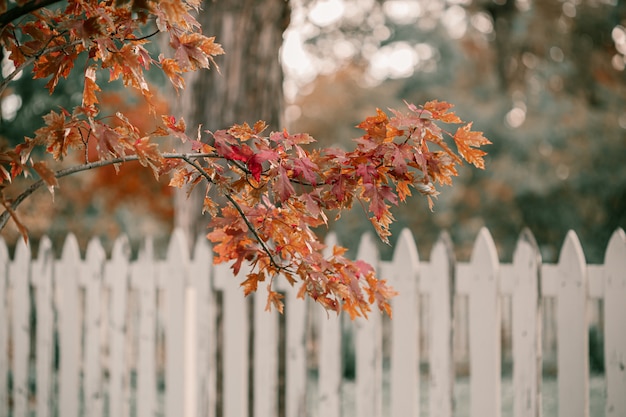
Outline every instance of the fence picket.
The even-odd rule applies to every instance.
[[[187,240],[180,229],[176,229],[170,240],[165,261],[162,266],[162,283],[165,294],[164,316],[165,324],[165,349],[166,353],[165,376],[166,393],[165,404],[166,416],[172,416],[187,415],[185,400],[185,390],[190,388],[185,386],[185,366],[186,362],[185,353],[185,287],[188,274],[188,262],[189,258]]]
[[[80,394],[79,387],[79,379],[81,351],[81,343],[80,339],[81,331],[79,300],[79,279],[81,275],[82,264],[77,239],[73,234],[69,234],[65,241],[60,260],[55,265],[54,281],[57,291],[58,325],[60,358],[59,365],[59,415],[65,417],[77,417]]]
[[[29,393],[28,382],[28,363],[30,347],[29,341],[30,331],[30,306],[29,287],[31,252],[29,246],[21,238],[17,244],[14,260],[9,267],[10,283],[12,290],[12,325],[13,379],[13,389],[14,417],[26,417],[28,413],[28,397]]]
[[[285,366],[287,383],[285,393],[285,407],[287,416],[306,416],[306,389],[307,385],[306,352],[306,302],[296,298],[298,288],[293,286],[288,286],[285,290],[285,306],[286,336],[285,340],[286,344],[285,348],[286,356]]]
[[[156,369],[156,324],[157,320],[156,309],[156,272],[152,240],[146,240],[144,246],[131,270],[131,285],[138,290],[138,330],[139,334],[138,343],[137,379],[137,398],[141,400],[137,402],[137,417],[152,417],[157,414]]]
[[[437,241],[431,253],[431,259],[428,268],[423,268],[421,281],[428,279],[430,305],[429,319],[430,323],[429,370],[429,417],[451,417],[453,412],[454,392],[453,323],[455,287],[453,277],[453,251],[448,233],[443,233]]]
[[[53,370],[54,336],[54,306],[52,281],[54,264],[51,240],[44,236],[39,243],[39,250],[37,258],[33,264],[32,275],[32,282],[35,289],[36,337],[36,417],[48,417],[52,415],[52,392]]]
[[[541,417],[541,374],[542,370],[541,341],[541,306],[539,290],[540,285],[538,273],[540,266],[540,258],[536,242],[529,230],[525,229],[519,237],[513,258],[513,283],[514,287],[512,299],[512,345],[513,355],[514,417]]]
[[[318,364],[318,391],[319,395],[318,404],[318,416],[329,417],[339,417],[341,412],[341,402],[340,398],[341,392],[342,360],[341,362],[341,316],[331,313],[318,306],[317,310],[318,314],[317,321],[319,325],[318,341],[319,351],[317,360]],[[331,255],[334,246],[338,244],[336,235],[333,233],[328,235],[325,241],[327,247],[325,255]]]
[[[353,321],[356,331],[355,343],[356,365],[356,412],[359,417],[382,417],[382,349],[381,314],[376,307],[369,314],[367,319],[360,317]],[[374,268],[378,268],[378,251],[371,235],[366,233],[361,239],[358,252],[357,259],[366,260],[371,263]]]
[[[613,234],[609,242],[605,255],[604,276],[605,280],[604,293],[605,356],[606,394],[606,417],[626,416],[626,364],[626,331],[624,331],[624,322],[626,315],[626,237],[623,229],[618,229]]]
[[[234,277],[228,265],[222,264],[216,266],[215,273],[220,276],[218,280],[223,286],[223,343],[222,347],[223,357],[223,369],[228,371],[223,373],[223,417],[236,417],[248,415],[248,389],[249,385],[248,376],[248,342],[249,329],[246,300],[243,295],[239,285],[246,271],[244,267],[239,275]]]
[[[372,237],[363,236],[357,257],[370,263],[401,293],[393,301],[394,317],[390,324],[390,384],[383,387],[382,316],[374,306],[368,320],[358,319],[342,328],[341,319],[315,305],[314,316],[309,316],[308,307],[281,278],[276,289],[286,292],[285,341],[279,340],[278,314],[265,312],[264,286],[250,305],[228,265],[212,265],[209,244],[202,238],[196,246],[193,259],[188,258],[187,241],[179,230],[171,238],[166,261],[156,261],[149,241],[137,261],[129,262],[129,246],[126,238],[116,240],[112,258],[108,261],[98,240],[90,240],[84,262],[73,234],[66,239],[60,260],[54,260],[50,239],[40,241],[38,257],[32,261],[28,246],[18,241],[14,260],[9,259],[7,247],[0,238],[0,416],[72,417],[109,415],[214,417],[219,409],[224,417],[278,415],[278,343],[285,343],[285,415],[340,416],[344,405],[350,406],[350,384],[342,385],[342,346],[356,355],[355,412],[360,417],[419,415],[419,356],[429,354],[429,416],[451,417],[454,406],[454,369],[453,356],[461,331],[469,335],[470,417],[496,417],[500,416],[501,298],[511,298],[514,417],[536,417],[541,415],[542,338],[549,329],[542,329],[545,305],[554,305],[558,372],[558,416],[586,417],[590,414],[587,305],[602,300],[607,417],[626,416],[626,337],[622,327],[626,316],[626,234],[619,228],[610,239],[602,265],[587,265],[575,232],[568,232],[557,265],[542,265],[534,239],[528,230],[521,233],[512,264],[500,264],[489,231],[482,229],[476,240],[470,263],[454,263],[449,239],[443,235],[432,249],[430,262],[419,261],[411,233],[403,230],[392,261],[380,261]],[[318,401],[309,401],[306,347],[318,348]],[[30,392],[30,346],[35,346],[36,393]],[[250,325],[254,325],[254,381],[249,380]],[[165,389],[161,398],[157,386],[157,368],[165,366]],[[316,345],[309,345],[309,319],[313,322]],[[129,376],[137,362],[136,396]],[[429,337],[427,349],[420,353],[419,336]],[[29,340],[33,318],[36,323],[36,342]],[[458,321],[459,302],[470,306]],[[383,408],[383,392],[389,392],[389,410]],[[164,359],[156,351],[162,347],[160,331],[164,331]],[[418,323],[420,299],[424,296],[423,317]],[[222,291],[222,312],[218,312],[218,291]],[[468,320],[469,329],[454,327]],[[110,357],[103,358],[105,340]],[[222,381],[217,380],[218,364],[222,371]],[[328,238],[329,251],[337,238]],[[104,387],[106,372],[110,386]],[[216,364],[219,352],[223,363]],[[129,401],[136,398],[136,409]]]
[[[394,288],[400,294],[392,300],[393,316],[391,323],[392,338],[391,345],[391,355],[390,400],[392,417],[409,416],[419,417],[419,339],[419,317],[418,276],[420,269],[418,253],[413,236],[408,229],[404,229],[400,234],[394,254],[389,279]]]
[[[130,410],[129,403],[129,377],[127,373],[125,349],[126,345],[126,320],[130,247],[126,237],[122,236],[115,241],[113,248],[111,260],[106,263],[104,280],[110,291],[110,300],[108,309],[109,317],[109,367],[110,371],[109,382],[109,408],[111,415],[120,416],[127,416]]]
[[[559,417],[589,417],[589,394],[588,385],[589,377],[588,354],[587,292],[587,276],[584,255],[579,241],[574,231],[569,231],[560,253],[557,274],[557,333],[558,401]]]
[[[278,313],[274,311],[270,313],[265,310],[267,299],[267,293],[265,286],[261,286],[254,296],[254,366],[254,416],[271,416],[278,415]]]
[[[476,239],[468,268],[458,271],[468,275],[459,279],[465,278],[470,284],[469,300],[470,386],[470,417],[499,417],[501,413],[500,360],[500,301],[498,285],[499,277],[497,252],[490,234],[486,228],[482,228]]]
[[[84,273],[85,281],[85,333],[84,338],[85,342],[84,351],[85,358],[84,373],[84,383],[85,415],[92,417],[100,417],[103,412],[103,385],[100,361],[101,347],[102,299],[101,287],[104,276],[104,264],[106,255],[99,240],[95,238],[88,243]]]
[[[8,288],[9,273],[8,269],[10,260],[8,250],[4,239],[0,237],[0,360],[0,389],[0,416],[8,416],[9,412],[8,387],[8,360],[3,360],[9,357],[9,336],[8,331],[9,327],[8,318]]]
[[[207,239],[197,238],[193,259],[190,265],[190,276],[196,290],[196,311],[195,315],[197,340],[196,345],[196,355],[194,367],[197,371],[196,381],[197,393],[197,410],[196,415],[202,417],[214,417],[216,404],[216,324],[216,302],[213,289],[211,266],[212,262],[212,254]]]

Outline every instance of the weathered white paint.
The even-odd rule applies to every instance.
[[[607,384],[606,417],[613,417],[626,416],[626,284],[626,236],[621,228],[612,235],[606,251],[604,263],[604,299],[605,371]]]
[[[540,267],[540,258],[536,242],[530,231],[524,230],[518,240],[513,259],[513,269],[508,271],[513,282],[512,297],[512,353],[515,360],[513,364],[514,402],[514,417],[541,417],[541,374],[542,370],[541,341],[541,307],[539,289],[540,282],[537,274]]]
[[[419,416],[419,312],[418,284],[419,262],[417,251],[413,237],[406,228],[400,235],[395,250],[392,262],[387,269],[390,283],[402,296],[392,299],[393,315],[391,322],[391,354],[390,401],[392,417]],[[379,313],[375,310],[373,314]]]
[[[48,417],[52,415],[52,397],[54,334],[54,315],[53,308],[54,304],[53,293],[53,268],[54,264],[52,250],[52,244],[48,238],[44,237],[39,243],[39,250],[37,258],[33,264],[32,273],[32,281],[35,293],[35,309],[37,324],[36,337],[37,341],[36,350],[36,417]]]
[[[29,284],[31,252],[24,240],[20,239],[17,246],[14,260],[9,267],[9,271],[13,293],[12,312],[12,322],[13,382],[13,395],[15,417],[26,417],[28,413],[28,361],[30,350],[30,316]]]
[[[187,408],[191,409],[191,405],[185,403],[185,390],[193,387],[186,387],[185,370],[186,359],[185,342],[185,290],[188,271],[189,253],[186,239],[180,230],[176,230],[171,237],[168,248],[166,261],[161,265],[162,283],[165,295],[164,309],[166,358],[165,375],[166,392],[165,409],[167,416],[179,416],[186,415]]]
[[[584,255],[579,241],[574,232],[570,231],[567,235],[560,253],[558,266],[556,270],[558,286],[557,293],[557,332],[558,400],[559,417],[589,417],[589,391],[588,387],[589,375],[588,341],[587,305],[588,295],[587,278]]]
[[[422,265],[421,290],[428,294],[430,299],[430,310],[428,316],[430,333],[429,344],[429,416],[436,417],[451,417],[453,412],[454,392],[453,327],[454,301],[454,281],[451,272],[453,265],[451,261],[453,256],[450,240],[448,234],[442,234],[433,248],[430,265]]]
[[[85,331],[84,342],[84,380],[85,414],[89,416],[98,417],[103,414],[103,376],[100,362],[101,356],[101,330],[103,318],[102,293],[102,288],[106,255],[99,240],[93,238],[88,244],[84,269],[85,312],[84,327]]]
[[[4,416],[9,414],[8,385],[8,380],[7,376],[9,369],[9,343],[8,300],[9,270],[8,272],[10,261],[9,254],[4,239],[0,238],[0,415]]]
[[[339,417],[341,412],[341,386],[342,370],[341,347],[341,316],[334,313],[330,313],[324,309],[317,307],[317,313],[316,322],[318,330],[318,365],[319,369],[318,390],[318,416],[331,417]],[[327,246],[325,256],[331,256],[334,246],[338,244],[337,239],[335,234],[329,234],[326,239],[325,243]]]
[[[58,318],[59,348],[60,352],[59,365],[59,415],[66,417],[78,417],[79,377],[81,358],[81,333],[79,299],[80,301],[79,282],[82,272],[82,262],[76,237],[70,233],[65,241],[60,262],[55,264],[55,285],[57,292],[57,298],[56,302]]]
[[[248,374],[248,368],[249,360],[248,356],[249,328],[247,309],[247,301],[243,296],[241,289],[239,285],[247,269],[243,268],[239,275],[234,277],[228,265],[220,264],[214,271],[223,291],[223,345],[222,349],[223,367],[223,417],[231,417],[244,416],[248,414],[249,400],[248,389],[249,385]]]
[[[97,416],[106,408],[123,417],[131,415],[130,401],[136,401],[136,416],[215,416],[216,404],[221,403],[224,416],[245,416],[251,408],[255,415],[276,415],[278,392],[278,314],[265,312],[264,285],[253,304],[254,341],[249,340],[248,304],[239,285],[244,276],[234,277],[228,265],[212,265],[208,243],[200,239],[190,260],[184,236],[175,232],[164,261],[155,260],[149,240],[137,261],[128,262],[128,241],[123,237],[116,242],[111,260],[106,260],[100,243],[92,239],[82,262],[75,237],[68,235],[60,260],[53,260],[50,240],[42,239],[37,259],[31,261],[28,247],[18,242],[14,261],[9,259],[5,244],[0,242],[0,413],[18,416],[34,410],[37,417],[48,417],[55,408],[59,415],[75,417],[82,411]],[[500,322],[498,311],[502,296],[511,297],[515,416],[539,416],[541,408],[542,305],[555,299],[559,353],[559,416],[588,415],[587,305],[590,300],[604,300],[604,317],[607,417],[626,415],[625,336],[622,325],[626,319],[626,236],[619,229],[608,244],[604,265],[587,265],[574,232],[568,234],[557,265],[542,265],[530,233],[521,234],[512,264],[499,264],[491,236],[484,228],[479,234],[470,263],[454,263],[449,239],[441,238],[432,250],[430,262],[420,261],[410,234],[403,231],[392,261],[380,261],[372,238],[364,237],[357,256],[373,264],[382,277],[390,279],[401,294],[394,301],[394,319],[390,322],[391,392],[389,415],[417,415],[418,363],[427,359],[419,349],[419,297],[429,300],[424,307],[430,369],[429,416],[450,417],[453,413],[453,346],[460,346],[461,331],[470,331],[471,416],[499,416]],[[355,320],[342,331],[340,319],[295,298],[294,289],[278,276],[278,288],[285,292],[286,415],[341,416],[342,403],[341,336],[347,329],[354,333],[357,372],[355,410],[359,416],[382,416],[382,337],[380,312],[373,310],[368,321]],[[312,343],[318,354],[319,371],[317,412],[306,409],[307,384],[306,349]],[[30,344],[28,327],[33,314],[37,321],[35,364],[28,364]],[[36,367],[37,389],[33,402],[25,402],[29,381],[28,368]],[[222,351],[222,398],[217,398],[216,351]],[[157,370],[165,368],[164,405],[158,399]],[[54,371],[54,332],[59,335],[59,371]],[[249,343],[254,343],[253,380],[249,381]],[[6,375],[12,371],[16,389],[9,400]],[[165,355],[156,355],[160,331],[165,335]],[[469,317],[456,317],[466,297],[469,305]],[[223,339],[217,339],[217,314],[222,318]],[[307,339],[310,319],[317,337],[313,343]],[[222,292],[223,310],[217,312],[216,292]],[[136,389],[130,385],[130,372],[137,372]],[[469,319],[469,330],[454,326]],[[248,404],[250,383],[254,403]],[[56,379],[60,391],[52,390]],[[28,309],[32,298],[34,311]]]
[[[189,277],[191,286],[195,288],[196,307],[195,316],[196,349],[195,353],[196,357],[189,363],[196,372],[196,398],[197,410],[196,415],[200,417],[215,417],[216,395],[216,308],[215,293],[212,287],[211,276],[212,254],[207,240],[202,236],[197,239],[192,262],[189,266]]]
[[[109,290],[108,321],[109,356],[110,360],[109,367],[110,371],[109,384],[110,411],[112,415],[124,416],[128,415],[130,406],[128,397],[129,383],[126,362],[125,348],[126,344],[126,323],[129,265],[130,248],[126,237],[122,236],[115,241],[113,248],[111,260],[106,263],[104,281]]]
[[[157,396],[156,367],[156,323],[157,319],[156,308],[156,284],[157,278],[155,264],[153,260],[153,244],[151,240],[147,240],[139,255],[138,259],[132,266],[130,284],[138,293],[138,334],[137,383],[137,417],[152,417],[156,415],[158,408],[156,400]]]
[[[500,382],[501,366],[499,276],[497,252],[491,236],[486,228],[482,228],[479,233],[474,246],[470,262],[467,268],[457,270],[459,280],[464,279],[470,282],[469,297],[470,391],[470,417],[499,417],[501,413],[501,391]]]
[[[285,361],[285,366],[286,370],[285,375],[286,386],[285,395],[285,407],[287,416],[306,416],[306,396],[307,380],[306,357],[306,302],[296,298],[298,288],[289,286],[285,290],[285,321],[286,341],[285,352],[286,356]]]
[[[278,335],[278,312],[266,313],[267,295],[266,283],[261,283],[256,294],[254,294],[254,365],[254,416],[269,416],[278,415]]]
[[[369,314],[367,319],[360,317],[355,319],[353,323],[356,330],[355,340],[356,346],[356,399],[356,415],[363,417],[382,417],[382,352],[381,313],[375,307]],[[378,268],[378,251],[371,235],[366,233],[361,239],[358,252],[357,259],[367,260],[374,268]]]

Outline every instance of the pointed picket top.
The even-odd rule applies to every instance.
[[[524,265],[530,268],[536,268],[538,271],[541,267],[541,257],[538,245],[532,232],[528,228],[524,228],[520,234],[517,241],[513,256],[513,263],[515,264]],[[540,300],[541,288],[541,283],[539,278],[539,274],[535,274],[536,280],[538,301]]]
[[[112,260],[119,259],[130,259],[131,250],[129,240],[126,235],[120,235],[115,241],[113,245],[112,254],[111,256]]]
[[[31,253],[30,244],[23,239],[18,239],[15,252],[14,259],[14,264],[25,264],[29,262],[31,258]]]
[[[605,408],[607,417],[616,417],[626,415],[626,378],[626,335],[623,322],[626,315],[626,306],[624,302],[626,298],[626,235],[623,229],[619,228],[613,234],[606,249],[604,266],[605,270],[604,319],[604,331],[605,339],[604,346],[606,385],[606,403]]]
[[[529,251],[533,254],[530,256],[535,256],[538,251],[538,245],[535,238],[533,233],[529,228],[525,227],[521,232],[518,238],[515,251],[514,252],[514,259],[518,252],[526,254],[526,251]],[[521,254],[517,256],[522,256]]]
[[[106,254],[101,242],[97,237],[93,237],[88,243],[85,258],[87,266],[90,266],[105,259],[106,259]]]
[[[73,263],[79,262],[81,258],[80,253],[79,245],[76,236],[72,233],[67,235],[63,247],[61,257],[62,261],[69,261]]]
[[[154,257],[154,242],[153,237],[149,236],[144,239],[143,246],[142,244],[140,248],[138,254],[138,260],[151,262]]]
[[[567,234],[560,252],[558,264],[562,272],[561,277],[571,282],[570,276],[574,276],[576,280],[576,285],[582,285],[581,279],[585,276],[584,272],[586,269],[586,262],[584,253],[579,239],[577,235],[573,230],[569,230]],[[560,285],[564,284],[561,280]]]
[[[190,259],[189,249],[186,236],[182,228],[176,228],[171,235],[167,251],[167,260],[170,262],[177,260],[182,263]]]
[[[393,263],[401,265],[405,268],[415,271],[419,268],[419,255],[413,234],[408,228],[404,228],[400,233],[393,256]]]
[[[211,261],[210,254],[211,256],[212,247],[208,239],[204,235],[200,235],[196,240],[194,247],[193,254],[193,258],[194,262],[198,262],[202,259],[204,263],[205,258],[210,263]]]
[[[39,260],[46,259],[47,262],[52,255],[52,242],[48,236],[45,235],[40,238],[37,259]],[[2,258],[1,253],[0,254],[0,263]],[[1,252],[1,244],[0,245],[0,251]]]
[[[496,246],[490,233],[486,227],[482,227],[479,232],[474,244],[470,262],[476,266],[480,266],[480,269],[493,271],[497,270],[499,262]]]
[[[370,233],[365,233],[361,237],[357,253],[357,259],[364,260],[370,263],[375,268],[377,267],[376,263],[378,262],[379,257],[379,253],[373,235]]]
[[[612,235],[607,246],[605,254],[604,261],[605,265],[612,264],[616,264],[620,261],[622,265],[625,265],[622,270],[622,271],[626,270],[626,234],[622,228],[618,228]]]

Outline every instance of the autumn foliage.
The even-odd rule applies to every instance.
[[[0,39],[17,71],[32,67],[33,78],[48,78],[47,88],[53,93],[58,83],[72,71],[83,71],[84,89],[82,103],[72,109],[53,109],[44,117],[45,125],[14,148],[0,152],[3,206],[2,228],[11,216],[26,238],[27,232],[18,215],[17,206],[42,184],[53,193],[60,177],[93,168],[137,160],[157,177],[170,176],[171,187],[202,187],[205,196],[202,210],[211,214],[209,240],[214,244],[215,262],[231,262],[235,274],[249,264],[242,286],[246,296],[262,285],[269,286],[268,306],[282,311],[281,295],[272,289],[275,279],[284,279],[299,287],[299,297],[309,296],[331,311],[347,311],[351,317],[366,316],[373,304],[391,315],[389,301],[395,294],[366,262],[348,260],[342,247],[326,249],[314,230],[356,203],[363,207],[379,237],[387,243],[393,218],[390,208],[405,200],[413,191],[425,195],[432,206],[438,185],[450,185],[463,159],[479,168],[484,167],[482,146],[490,142],[455,115],[449,103],[432,101],[420,106],[408,104],[405,110],[378,111],[357,126],[364,131],[352,150],[315,148],[314,139],[305,133],[269,132],[264,122],[244,123],[213,132],[186,125],[183,119],[167,114],[161,116],[162,124],[147,132],[121,113],[101,114],[100,100],[101,82],[121,79],[124,85],[139,91],[154,113],[153,94],[143,74],[152,67],[161,70],[176,89],[184,88],[183,73],[213,67],[213,57],[224,52],[212,37],[204,36],[193,14],[201,6],[199,0],[107,1],[72,0],[65,7],[36,8],[11,19],[10,11],[37,3],[23,1],[8,11],[6,0],[0,0]],[[3,197],[12,180],[21,174],[41,178],[13,200]],[[62,160],[72,153],[84,155],[82,162],[56,172],[49,168],[48,159]],[[154,55],[146,46],[156,34],[168,35],[170,50]],[[179,153],[163,149],[163,139],[169,137],[190,144],[192,152]],[[86,56],[86,63],[75,69],[77,57]],[[11,76],[1,82],[4,90]],[[86,151],[95,146],[95,156]]]

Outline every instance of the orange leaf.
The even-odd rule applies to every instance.
[[[247,275],[247,279],[240,284],[244,291],[244,295],[246,296],[253,292],[257,291],[258,283],[265,281],[265,275],[262,271],[258,273],[251,273]]]
[[[273,305],[282,315],[284,306],[283,302],[281,300],[285,297],[279,293],[272,290],[270,286],[268,286],[268,298],[265,310],[270,312]]]
[[[379,143],[385,140],[387,136],[387,126],[389,122],[387,115],[381,110],[377,108],[377,115],[368,117],[361,123],[356,127],[367,132],[364,136],[365,139],[374,140]]]
[[[464,159],[478,168],[484,169],[484,162],[483,157],[487,152],[475,148],[481,147],[479,146],[490,144],[491,142],[483,136],[482,132],[477,132],[471,131],[472,123],[468,123],[468,124],[458,129],[453,138],[457,146],[459,152]]]
[[[426,103],[423,108],[427,111],[431,113],[433,119],[439,120],[445,123],[462,123],[462,120],[453,112],[448,112],[453,106],[452,104],[445,102],[441,102],[434,100]]]
[[[102,90],[100,88],[96,83],[96,66],[90,66],[85,73],[85,82],[84,86],[82,106],[87,107],[93,106],[93,105],[99,103],[95,93]]]

